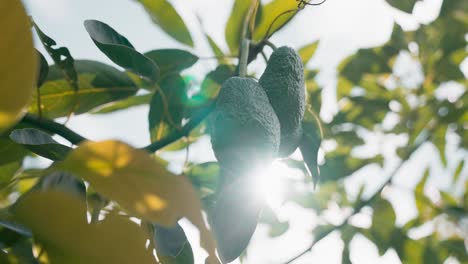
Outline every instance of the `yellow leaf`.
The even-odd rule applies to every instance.
[[[65,160],[59,165],[59,169],[67,171],[88,181],[95,190],[110,199],[114,201],[131,214],[147,221],[154,222],[167,227],[175,225],[178,219],[185,217],[199,228],[203,248],[207,250],[210,255],[214,256],[215,243],[211,234],[207,228],[202,217],[200,200],[191,184],[185,177],[173,175],[158,163],[145,151],[135,149],[122,142],[109,140],[101,142],[83,142],[77,149],[73,150]]]
[[[19,0],[0,0],[0,34],[1,38],[0,45],[0,56],[1,60],[0,67],[0,132],[3,132],[19,120],[24,113],[24,109],[30,101],[34,87],[34,82],[36,78],[36,72],[37,64],[35,51],[33,47],[33,43],[29,20],[21,3]]]
[[[78,198],[63,192],[51,191],[47,192],[33,192],[26,195],[14,206],[14,219],[31,229],[35,239],[44,250],[50,263],[90,264],[111,263],[137,263],[150,264],[156,262],[150,251],[145,249],[146,236],[141,228],[135,223],[121,216],[109,213],[103,221],[96,224],[88,224],[86,218],[86,203]]]
[[[291,19],[292,19],[297,12],[297,1],[273,0],[264,6],[262,12],[263,16],[259,24],[255,29],[253,36],[253,40],[258,41],[263,39],[267,33],[270,35],[275,32],[282,28]]]

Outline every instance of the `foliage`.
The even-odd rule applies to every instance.
[[[66,47],[59,47],[48,31],[29,20],[19,0],[1,0],[0,5],[0,54],[3,60],[0,69],[0,263],[195,263],[192,247],[178,221],[185,216],[199,231],[201,245],[208,253],[207,263],[218,263],[215,238],[223,240],[223,234],[212,235],[203,218],[218,203],[253,215],[243,230],[236,215],[225,215],[221,224],[236,228],[225,228],[239,237],[227,251],[242,251],[248,240],[245,236],[259,223],[269,226],[270,237],[281,237],[289,228],[290,223],[281,220],[267,207],[258,217],[257,202],[249,191],[242,197],[229,196],[217,197],[220,167],[216,161],[198,164],[187,161],[182,175],[173,175],[161,154],[187,149],[205,135],[209,135],[210,115],[223,82],[238,73],[239,64],[231,57],[242,54],[241,40],[251,38],[249,62],[257,58],[272,35],[288,24],[300,10],[299,5],[309,1],[275,0],[257,4],[246,0],[235,0],[226,25],[225,38],[229,53],[204,32],[218,64],[205,74],[199,89],[194,89],[184,71],[196,64],[200,58],[190,51],[181,49],[157,49],[146,52],[137,51],[128,39],[103,21],[85,20],[84,27],[98,49],[120,68],[90,60],[75,59]],[[314,239],[304,252],[293,258],[298,259],[331,233],[338,232],[344,244],[342,263],[353,263],[351,242],[358,235],[375,244],[380,256],[393,249],[403,263],[442,263],[450,257],[462,263],[468,262],[466,246],[468,199],[466,169],[466,152],[468,147],[467,80],[459,65],[467,58],[466,36],[468,1],[444,0],[439,17],[431,23],[421,25],[414,31],[405,31],[395,23],[390,40],[379,47],[362,49],[344,60],[338,67],[336,92],[340,111],[327,123],[319,118],[323,88],[316,80],[318,70],[305,68],[304,73],[307,97],[306,112],[302,126],[304,133],[300,146],[304,160],[282,159],[282,163],[303,174],[303,178],[287,178],[287,200],[315,213],[318,225],[313,230]],[[76,133],[54,119],[87,113],[104,115],[139,105],[149,106],[148,124],[151,141],[148,146],[138,149],[122,142],[110,140],[95,142]],[[447,188],[437,190],[427,190],[435,171],[428,165],[423,175],[404,175],[421,178],[413,189],[402,189],[413,195],[417,213],[413,219],[403,224],[398,222],[398,208],[383,190],[401,188],[392,180],[404,165],[418,162],[422,146],[437,149],[441,166],[450,172]],[[174,6],[167,0],[139,1],[155,24],[170,36],[188,48],[195,46],[193,36]],[[389,169],[389,158],[380,151],[365,156],[357,154],[359,148],[370,143],[366,135],[401,136],[408,141],[396,150],[400,164]],[[346,181],[370,166],[380,166],[389,176],[377,190],[371,193],[363,186],[356,196],[346,188]],[[395,70],[395,61],[406,56],[421,66],[423,80],[413,85]],[[43,170],[25,167],[24,159],[39,156],[51,160],[53,164]],[[313,58],[320,42],[313,42],[297,50],[304,65]],[[365,207],[371,213],[369,226],[356,225],[351,219]],[[410,14],[417,1],[387,0],[388,4]],[[53,62],[50,66],[43,55],[33,48],[32,39],[33,29]],[[345,216],[342,223],[327,222],[327,213],[338,208]],[[465,156],[461,159],[446,151],[449,137],[458,139],[454,149]],[[461,87],[459,96],[440,96],[445,90]],[[319,151],[325,143],[336,147],[324,149],[324,163],[319,163]],[[413,236],[414,231],[427,226],[433,227],[423,236]],[[56,138],[56,134],[71,143],[66,145]],[[310,173],[315,182],[308,181]],[[248,73],[259,78],[259,73]]]

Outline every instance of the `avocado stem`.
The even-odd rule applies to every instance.
[[[241,45],[241,54],[239,64],[239,76],[241,77],[245,77],[247,73],[248,56],[249,54],[250,40],[246,39],[243,39]]]

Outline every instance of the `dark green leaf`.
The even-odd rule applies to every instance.
[[[151,139],[153,142],[159,140],[172,132],[180,129],[181,127],[185,109],[187,105],[187,87],[185,82],[179,74],[170,74],[160,82],[160,89],[156,91],[151,100],[150,105],[149,117],[148,117]]]
[[[4,228],[8,229],[15,232],[20,235],[26,237],[31,237],[32,235],[31,231],[25,227],[21,225],[11,221],[5,220],[0,220],[0,226]]]
[[[23,129],[16,129],[11,132],[10,137],[13,141],[24,146],[31,151],[36,154],[49,159],[54,160],[62,160],[71,149],[70,147],[62,145],[57,142],[48,134],[36,129],[30,128]]]
[[[412,12],[414,6],[418,0],[387,0],[388,3],[394,7],[399,9],[405,12],[410,13]]]
[[[74,91],[64,78],[63,74],[56,65],[51,66],[47,81],[40,88],[41,95],[42,111],[42,115],[49,118],[55,118],[69,115],[71,113],[79,114],[85,113],[94,108],[101,105],[121,99],[126,98],[136,93],[138,89],[127,75],[110,66],[95,61],[79,60],[74,63],[79,74],[79,80],[80,88],[78,91]],[[37,107],[36,96],[34,96],[33,101],[30,106],[29,112],[37,113]]]
[[[102,22],[95,20],[86,20],[84,23],[86,30],[98,48],[111,60],[118,65],[143,77],[152,82],[157,82],[159,78],[159,67],[151,60],[134,49],[130,42],[123,36],[121,35],[108,25]]]
[[[461,263],[463,263],[468,262],[468,258],[467,251],[465,245],[464,240],[460,238],[454,238],[452,239],[444,240],[440,242],[440,246],[448,251],[449,255],[456,257]]]
[[[57,44],[56,41],[51,38],[47,35],[39,28],[37,24],[34,23],[33,25],[38,35],[40,40],[44,46],[44,47],[54,62],[60,70],[67,81],[74,90],[77,90],[79,87],[79,81],[77,72],[75,68],[74,62],[75,62],[69,51],[67,47],[62,47],[54,48]]]
[[[32,264],[37,264],[39,263],[36,259],[33,254],[32,246],[33,246],[30,240],[25,239],[21,239],[14,244],[10,251],[8,255],[9,260],[13,263]]]
[[[314,184],[318,183],[320,179],[320,172],[317,159],[318,157],[318,152],[321,144],[322,136],[320,120],[311,112],[307,110],[306,116],[302,125],[303,133],[301,141],[299,147],[303,157],[308,169],[311,173]]]
[[[174,49],[159,49],[157,50],[153,50],[145,53],[144,55],[152,60],[159,66],[160,72],[160,76],[163,77],[170,73],[177,73],[185,69],[189,68],[193,65],[198,61],[198,57],[189,52],[184,50]]]
[[[186,236],[184,231],[181,226],[177,224],[173,227],[165,227],[155,224],[153,224],[154,233],[153,240],[156,246],[156,250],[159,256],[163,256],[176,257],[181,253],[185,245],[185,244],[189,243]]]
[[[151,100],[152,94],[145,94],[143,95],[138,95],[126,98],[126,99],[107,104],[100,108],[92,112],[94,114],[103,114],[112,113],[116,111],[124,110],[132,107],[149,104],[150,100]]]
[[[47,77],[49,70],[49,66],[44,56],[40,52],[36,50],[37,56],[38,54],[39,64],[39,69],[37,81],[37,87],[39,87],[43,84]]]
[[[189,31],[181,17],[174,8],[169,1],[165,0],[138,0],[145,8],[150,15],[153,22],[156,24],[169,35],[176,40],[180,42],[189,46],[193,47],[194,45],[192,38]]]
[[[86,188],[84,182],[80,179],[67,172],[58,171],[49,174],[42,177],[33,189],[35,191],[47,192],[48,191],[55,191],[64,192],[68,194],[73,195],[78,198],[84,201],[86,200]]]
[[[193,264],[195,263],[192,249],[190,243],[186,242],[188,243],[185,243],[181,251],[176,257],[164,256],[160,256],[158,255],[160,262],[166,264]]]

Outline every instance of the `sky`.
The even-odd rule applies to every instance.
[[[195,40],[195,48],[191,49],[173,40],[152,23],[142,7],[135,0],[23,0],[29,13],[44,32],[56,40],[59,45],[68,47],[75,59],[91,59],[113,64],[94,45],[83,26],[83,20],[96,19],[107,23],[130,40],[137,50],[145,52],[149,50],[163,48],[177,48],[186,49],[201,57],[212,56],[208,44],[204,38],[196,16],[201,16],[204,28],[226,51],[227,47],[224,41],[224,28],[233,0],[201,0],[193,1],[175,0],[171,1],[183,17]],[[321,73],[317,80],[325,87],[323,98],[326,106],[321,113],[322,118],[329,120],[337,110],[334,88],[337,63],[360,48],[373,47],[384,43],[389,37],[395,21],[400,22],[404,29],[415,29],[419,23],[428,23],[437,16],[441,0],[426,0],[417,4],[412,16],[393,9],[383,0],[328,0],[324,5],[306,8],[290,24],[271,39],[277,46],[286,45],[297,48],[320,39],[320,44],[314,59],[306,66],[320,69]],[[245,263],[281,263],[304,249],[312,240],[311,231],[317,222],[314,214],[290,202],[275,210],[279,217],[290,222],[291,229],[280,238],[268,239],[266,227],[259,225],[250,245]],[[102,116],[81,115],[73,117],[66,125],[86,137],[96,140],[113,138],[122,140],[137,147],[147,145],[149,141],[147,122],[148,107],[136,107],[126,111]],[[457,159],[449,162],[449,169],[445,170],[434,164],[438,163],[437,151],[429,144],[414,155],[418,162],[410,162],[396,178],[396,183],[404,187],[400,189],[387,188],[384,193],[397,210],[397,224],[403,224],[416,213],[410,192],[420,177],[408,177],[408,175],[421,175],[428,164],[434,169],[429,184],[433,188],[443,188],[448,184],[444,178],[456,165]],[[370,194],[385,180],[388,173],[397,163],[394,151],[397,145],[405,144],[405,138],[395,136],[367,135],[365,152],[381,151],[389,161],[384,168],[369,166],[349,178],[346,183],[349,193],[356,193],[361,184],[366,184],[366,193]],[[343,246],[337,234],[332,234],[316,245],[313,251],[294,263],[341,263],[341,250]],[[379,257],[376,248],[362,237],[356,237],[351,246],[351,259],[360,264],[389,264],[400,263],[394,251],[390,249],[383,257]],[[190,149],[190,160],[194,162],[214,161],[208,138],[203,138]],[[215,67],[214,61],[201,60],[188,74],[200,77]],[[363,212],[355,217],[354,221],[364,226],[370,224],[369,212]],[[181,152],[166,156],[176,161],[171,169],[178,170],[185,153]],[[197,244],[195,231],[187,222],[182,223],[191,240],[192,246]],[[341,212],[331,210],[329,219],[338,223],[343,216]],[[455,152],[456,137],[449,137],[447,153]],[[256,63],[248,67],[250,71],[261,72],[264,64]],[[202,263],[201,253],[196,251],[197,263]],[[36,37],[36,45],[40,51],[45,52],[38,43]],[[44,160],[34,164],[45,166]],[[459,160],[463,153],[454,153]],[[377,175],[370,181],[368,175]],[[286,169],[285,173],[294,173]]]

